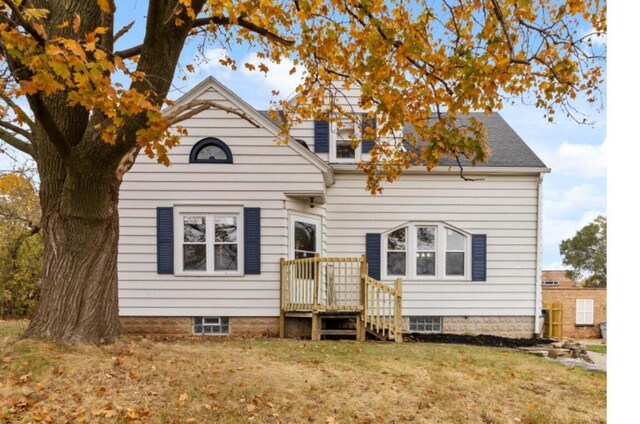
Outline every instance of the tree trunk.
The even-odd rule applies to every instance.
[[[117,256],[119,231],[118,196],[120,181],[113,172],[98,169],[90,163],[84,164],[75,161],[73,169],[69,169],[54,152],[50,150],[49,155],[42,155],[38,165],[42,177],[41,186],[42,226],[44,237],[44,266],[40,300],[35,314],[23,337],[43,337],[74,344],[89,343],[100,344],[113,342],[120,332],[117,285]]]

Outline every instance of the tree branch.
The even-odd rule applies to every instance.
[[[207,100],[194,100],[178,107],[165,116],[166,118],[171,125],[181,122],[192,117],[205,110],[214,108],[215,109],[219,109],[232,114],[237,115],[258,128],[261,126],[258,123],[245,113],[239,110],[228,107],[216,102]]]
[[[19,139],[13,134],[0,128],[0,140],[4,141],[9,145],[18,150],[34,158],[35,153],[32,145],[26,142]]]
[[[143,45],[141,44],[121,51],[117,51],[112,55],[125,59],[140,55],[141,54]]]
[[[516,58],[514,47],[509,33],[507,25],[505,21],[503,13],[499,4],[497,0],[491,0],[494,11],[497,18],[500,23],[502,29],[509,49],[510,55],[510,59],[511,63],[516,63],[520,64],[529,65],[530,63],[528,60]]]
[[[478,179],[466,177],[464,174],[464,169],[462,164],[461,163],[458,152],[455,155],[455,159],[457,163],[460,173],[459,171],[460,178],[464,180],[465,181],[480,181],[484,180],[482,178]]]
[[[218,25],[225,26],[234,25],[242,27],[266,38],[272,41],[287,47],[291,47],[295,44],[294,40],[288,39],[270,31],[251,22],[242,17],[238,17],[237,22],[233,22],[227,17],[213,16],[211,17],[195,19],[191,28],[198,28],[212,23]],[[114,55],[125,59],[140,55],[143,45],[138,45],[127,49],[115,52]]]
[[[243,16],[238,17],[237,22],[231,22],[229,18],[227,17],[212,16],[212,17],[196,19],[192,27],[195,28],[213,23],[221,26],[235,25],[239,26],[263,36],[271,41],[272,41],[287,47],[291,47],[295,44],[294,40],[285,38],[264,28],[259,26],[254,23],[247,20]]]
[[[123,27],[115,33],[113,41],[115,43],[118,39],[124,35],[134,26],[135,22],[136,21],[133,21]]]
[[[13,2],[12,0],[4,1],[4,3],[12,10],[12,17],[16,18],[18,24],[22,26],[41,46],[44,46],[45,40],[27,20],[25,19],[20,10]]]
[[[30,140],[32,139],[32,134],[29,132],[20,127],[15,125],[8,122],[0,121],[0,126],[5,128]]]
[[[35,125],[35,123],[29,118],[28,114],[9,97],[3,94],[4,95],[0,95],[0,98],[8,104],[13,110],[19,118],[23,121],[33,130]]]
[[[57,123],[44,103],[39,94],[32,96],[28,96],[31,108],[51,142],[59,152],[63,160],[67,160],[71,157],[71,152],[70,148],[67,144],[64,136]]]

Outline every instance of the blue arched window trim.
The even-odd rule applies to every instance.
[[[216,138],[209,137],[201,140],[194,145],[190,153],[189,163],[233,163],[232,153],[230,149],[227,144],[220,140]],[[216,146],[223,150],[226,156],[226,159],[198,159],[198,156],[202,149],[211,145]]]

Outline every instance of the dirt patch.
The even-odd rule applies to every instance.
[[[552,343],[556,341],[552,339],[536,338],[511,338],[489,335],[468,335],[446,334],[432,334],[410,333],[404,336],[404,341],[415,342],[442,343],[449,344],[462,344],[480,346],[514,348],[540,345]]]

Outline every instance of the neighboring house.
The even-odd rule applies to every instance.
[[[601,288],[583,287],[567,276],[565,270],[542,270],[542,296],[544,304],[561,303],[563,312],[562,325],[562,337],[576,339],[601,338],[600,324],[606,321],[606,287]]]
[[[405,331],[486,334],[527,338],[538,332],[541,300],[540,269],[542,175],[550,171],[498,114],[473,114],[487,126],[492,154],[487,163],[464,170],[475,181],[464,181],[451,161],[428,172],[420,166],[407,170],[397,182],[386,184],[382,195],[372,196],[365,190],[365,176],[357,168],[357,161],[367,158],[372,142],[364,142],[354,151],[333,126],[321,121],[306,121],[291,132],[298,141],[279,145],[277,125],[214,79],[209,77],[176,102],[174,107],[196,98],[208,99],[243,112],[252,122],[221,110],[207,110],[182,123],[189,133],[170,153],[172,165],[166,168],[141,154],[126,175],[120,193],[119,294],[120,313],[125,331],[136,333],[185,334],[278,335],[281,317],[308,316],[301,312],[304,293],[289,284],[321,283],[313,303],[333,302],[336,309],[346,309],[347,299],[362,305],[360,290],[342,293],[334,287],[342,281],[364,281],[359,275],[367,275],[369,287],[377,287],[377,279],[390,286],[400,277],[402,281],[402,325]],[[334,258],[292,271],[281,259],[306,258],[317,256]],[[359,93],[351,91],[354,106]],[[336,259],[349,257],[355,262]],[[367,262],[358,262],[364,254]]]

